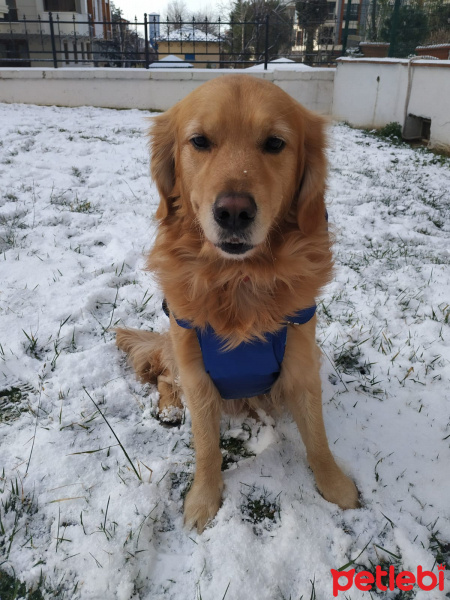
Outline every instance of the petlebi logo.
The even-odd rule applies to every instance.
[[[438,565],[438,574],[428,570],[423,570],[422,566],[418,566],[416,575],[410,571],[401,571],[396,573],[394,566],[390,566],[386,571],[380,566],[376,566],[375,574],[368,571],[359,571],[357,574],[354,568],[346,571],[339,571],[331,568],[331,573],[333,580],[333,596],[337,598],[339,591],[349,591],[353,586],[362,591],[378,590],[381,591],[393,590],[410,591],[417,585],[419,589],[427,591],[437,590],[444,591],[444,578],[445,564]]]

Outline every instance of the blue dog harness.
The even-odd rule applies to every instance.
[[[244,342],[232,350],[223,350],[224,340],[217,336],[211,326],[207,325],[204,329],[195,329],[202,353],[205,369],[213,381],[223,399],[236,399],[247,398],[268,393],[279,376],[284,356],[287,337],[287,323],[281,329],[274,333],[267,333],[263,341]],[[298,311],[294,316],[285,318],[288,323],[298,324],[304,324],[311,320],[317,310],[315,305],[309,308]],[[192,329],[192,324],[188,321],[175,318],[176,322],[183,328]]]

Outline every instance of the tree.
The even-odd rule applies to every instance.
[[[399,8],[398,17],[394,34],[395,38],[395,46],[394,55],[397,57],[407,57],[415,52],[416,46],[421,44],[426,38],[429,32],[427,15],[418,3],[417,5],[404,5]],[[388,42],[391,40],[392,29],[395,25],[392,13],[383,23],[380,33],[380,40]]]
[[[232,24],[227,34],[227,39],[230,53],[237,61],[248,60],[263,60],[265,51],[266,25],[266,18],[269,17],[268,48],[271,56],[276,56],[288,50],[292,44],[293,24],[285,5],[278,0],[236,0],[233,5],[228,19]]]
[[[189,17],[188,10],[186,3],[182,0],[171,0],[167,6],[167,12],[166,17],[167,21],[171,22],[176,23],[175,27],[179,28],[178,22],[187,21]]]
[[[327,0],[298,0],[296,3],[296,8],[299,26],[304,32],[306,36],[306,41],[305,62],[308,64],[312,64],[313,60],[314,46],[314,41],[318,28],[324,24],[327,18],[329,10]]]
[[[184,26],[191,27],[212,35],[218,35],[219,31],[219,27],[215,24],[218,17],[210,8],[196,11],[195,13],[190,12],[184,0],[171,0],[167,7],[166,21],[171,25],[167,25],[167,30],[179,29]]]
[[[223,34],[223,27],[219,32],[219,26],[217,25],[218,19],[218,15],[213,12],[209,9],[205,10],[201,10],[196,12],[192,15],[192,21],[195,22],[195,28],[200,30],[205,33],[218,36]]]
[[[450,4],[445,0],[428,0],[427,5],[429,12],[429,29],[428,34],[424,42],[426,44],[435,44],[448,43],[450,40]]]
[[[142,57],[144,43],[143,39],[139,37],[137,30],[132,29],[129,22],[123,18],[121,9],[116,8],[112,2],[110,8],[111,13],[112,31],[112,39],[96,40],[97,50],[98,48],[97,61],[106,63],[106,66],[119,67],[133,67],[140,66],[139,61]]]

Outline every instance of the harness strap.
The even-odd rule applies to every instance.
[[[286,317],[286,321],[293,324],[299,324],[297,325],[305,324],[311,320],[315,314],[316,310],[316,305],[311,306],[311,307],[297,311],[294,315]],[[189,320],[179,319],[174,316],[175,319],[178,325],[186,329],[192,329],[193,327],[192,323]],[[162,303],[162,308],[165,314],[169,317],[170,313],[167,303],[165,298]]]

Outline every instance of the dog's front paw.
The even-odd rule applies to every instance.
[[[352,480],[339,469],[330,476],[330,475],[324,480],[320,481],[316,478],[318,487],[324,498],[328,501],[336,504],[343,509],[353,509],[360,508],[359,494],[356,486]]]
[[[196,526],[198,533],[202,533],[207,523],[214,518],[220,508],[221,502],[223,485],[222,481],[217,485],[198,483],[194,482],[186,497],[184,507],[184,522],[186,527],[190,529]]]

